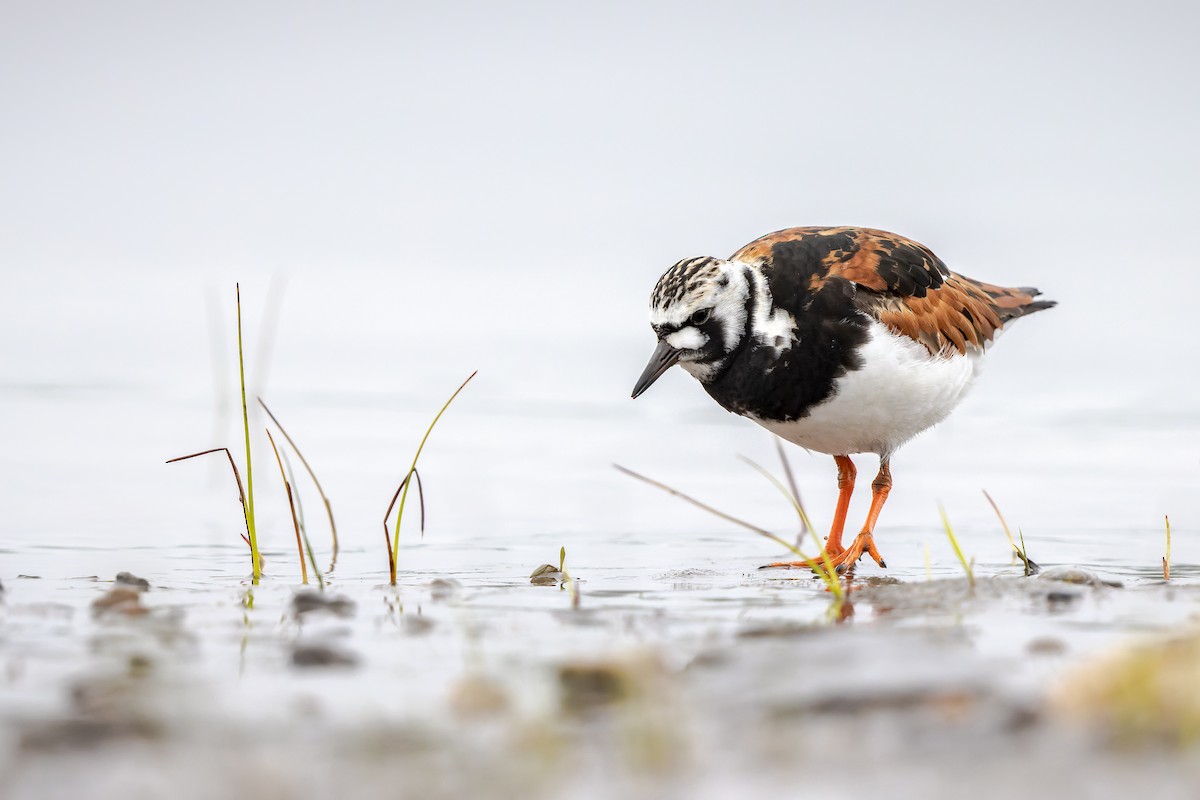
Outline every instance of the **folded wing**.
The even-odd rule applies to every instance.
[[[808,276],[805,287],[810,303],[825,291],[852,291],[854,305],[893,330],[922,344],[932,353],[965,352],[968,347],[982,348],[1007,321],[1055,305],[1054,301],[1034,300],[1041,293],[1032,287],[1008,288],[990,285],[953,273],[928,248],[910,239],[880,230],[849,227],[809,227],[788,229],[765,235],[736,251],[731,260],[762,264],[770,269],[798,272]]]

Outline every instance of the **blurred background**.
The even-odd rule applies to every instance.
[[[1027,536],[1086,536],[1100,530],[1160,541],[1164,513],[1182,533],[1199,529],[1200,355],[1195,329],[1199,93],[1198,6],[1186,3],[452,3],[4,3],[0,8],[0,354],[0,534],[8,547],[240,544],[237,498],[222,462],[163,465],[168,457],[227,444],[241,461],[233,284],[241,282],[251,394],[263,394],[312,462],[335,503],[344,548],[380,549],[379,520],[429,420],[466,374],[480,373],[439,424],[422,459],[430,516],[424,543],[559,532],[579,563],[606,559],[605,542],[745,535],[613,471],[613,461],[652,475],[783,534],[795,530],[789,507],[737,454],[778,467],[768,433],[719,409],[685,373],[675,369],[636,403],[628,395],[654,344],[646,319],[649,292],[663,269],[687,255],[727,255],[758,235],[791,225],[854,224],[894,230],[929,245],[954,270],[1000,285],[1037,285],[1060,307],[1017,324],[991,353],[986,374],[951,420],[903,449],[893,462],[896,485],[879,530],[939,530],[937,503],[944,503],[966,543],[999,536],[980,489],[988,488]],[[259,435],[255,475],[265,546],[286,547],[291,532],[270,452]],[[791,448],[801,491],[819,527],[828,523],[835,493],[833,460]],[[772,546],[746,536],[746,553],[775,557]]]

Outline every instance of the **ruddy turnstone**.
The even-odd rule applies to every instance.
[[[849,227],[802,227],[770,233],[737,250],[728,260],[709,257],[688,258],[673,265],[659,280],[651,297],[651,324],[659,343],[631,393],[636,398],[677,362],[726,410],[746,417],[800,447],[834,456],[837,467],[839,495],[825,550],[840,571],[855,563],[866,552],[882,567],[886,566],[873,541],[873,531],[892,484],[889,460],[903,443],[944,419],[962,399],[978,373],[986,348],[1011,320],[1054,306],[1054,301],[1036,300],[1038,289],[997,287],[953,273],[927,247],[906,238],[879,230]],[[856,473],[850,454],[875,453],[880,459],[867,520],[849,548],[841,542]],[[808,562],[781,562],[770,566],[806,566]]]

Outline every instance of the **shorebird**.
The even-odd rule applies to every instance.
[[[837,465],[838,501],[824,550],[839,572],[855,564],[865,552],[886,568],[872,535],[892,485],[890,458],[902,444],[944,419],[959,403],[978,374],[985,350],[1010,321],[1056,305],[1031,287],[1005,289],[951,272],[930,249],[910,239],[880,230],[851,227],[802,227],[773,232],[745,245],[728,259],[700,257],[681,260],[663,274],[652,293],[650,318],[659,343],[631,393],[636,399],[671,366],[679,363],[724,409],[748,418],[777,435],[808,450],[832,455]],[[847,548],[841,541],[857,472],[850,455],[870,452],[880,457],[868,514],[860,533]],[[767,566],[813,566],[811,562],[778,562]]]

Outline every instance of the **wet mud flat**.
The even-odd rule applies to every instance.
[[[528,572],[497,581],[494,571],[402,575],[399,588],[383,585],[383,576],[345,567],[323,593],[273,580],[253,588],[236,576],[199,580],[166,570],[136,576],[6,577],[0,611],[0,795],[9,798],[246,797],[736,797],[767,793],[783,796],[1046,797],[1192,797],[1200,779],[1200,632],[1200,586],[1186,571],[1173,581],[1061,568],[1030,578],[1008,564],[981,565],[973,585],[952,571],[856,577],[847,604],[838,607],[821,585],[797,570],[757,571],[748,564],[722,569],[675,569],[650,574],[623,565],[579,575],[577,604],[568,586],[531,584]]]

